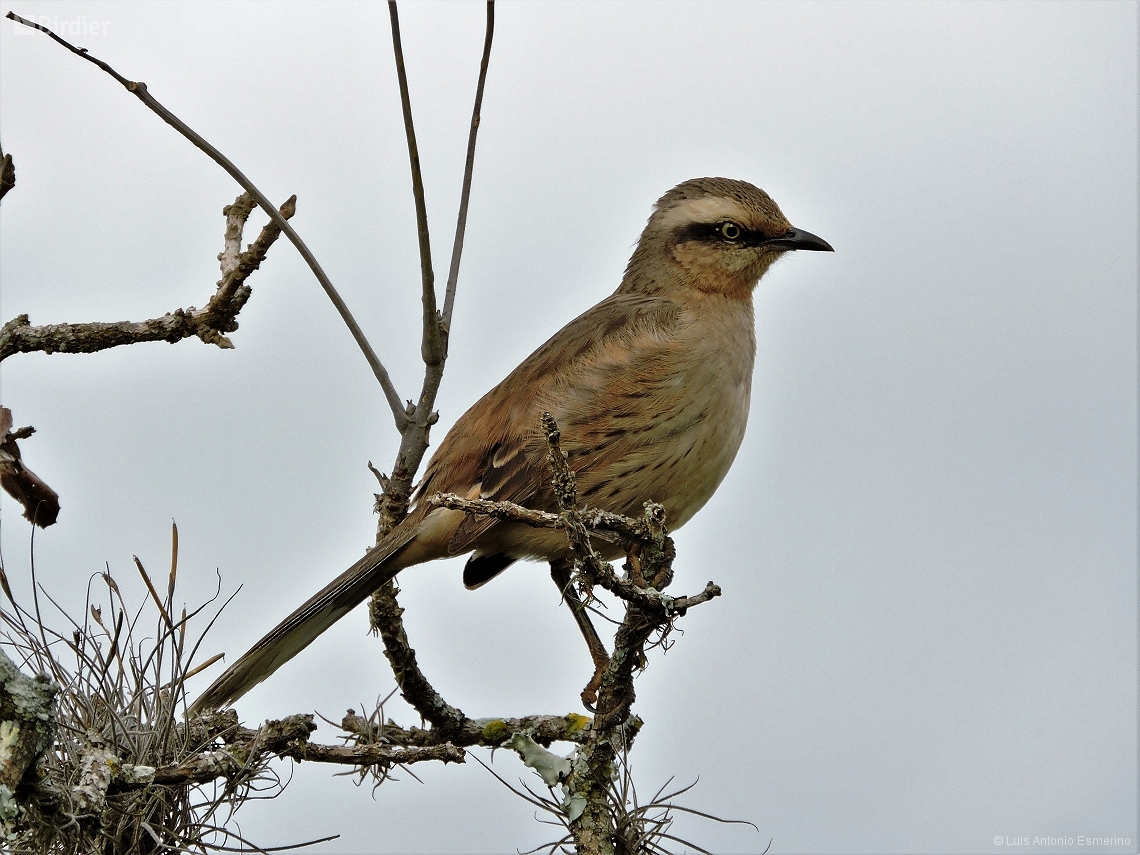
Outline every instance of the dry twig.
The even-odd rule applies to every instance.
[[[91,353],[117,346],[156,341],[174,342],[193,336],[224,349],[234,347],[226,334],[237,329],[236,317],[249,298],[251,291],[245,281],[260,265],[281,230],[273,221],[265,225],[255,241],[245,251],[235,254],[231,253],[232,233],[236,229],[239,244],[242,229],[251,209],[242,202],[249,197],[244,194],[233,204],[222,209],[227,218],[227,250],[220,255],[223,277],[217,284],[217,289],[204,308],[178,309],[161,317],[144,321],[69,323],[32,326],[27,315],[21,315],[0,327],[0,360],[20,352],[71,353]],[[282,219],[293,217],[297,197],[293,196],[282,205],[279,214]]]
[[[142,101],[145,105],[223,168],[250,195],[294,245],[306,262],[338,312],[364,355],[383,390],[398,428],[402,430],[407,419],[399,395],[386,371],[343,300],[311,251],[281,213],[272,204],[269,200],[229,159],[153,97],[143,82],[126,79],[105,62],[94,57],[84,48],[77,48],[45,27],[9,12],[6,17],[20,24],[39,30],[75,54],[99,67]]]
[[[416,208],[417,232],[420,256],[423,309],[421,355],[426,370],[417,403],[407,402],[404,424],[397,423],[401,433],[401,443],[389,478],[384,482],[383,493],[377,504],[378,519],[377,542],[403,519],[407,512],[413,481],[428,447],[430,429],[439,420],[434,406],[447,358],[449,329],[462,251],[483,93],[494,32],[494,0],[486,6],[486,33],[469,133],[461,198],[442,317],[438,312],[432,267],[427,216],[400,33],[396,2],[389,2],[394,54],[401,95],[401,101]]]

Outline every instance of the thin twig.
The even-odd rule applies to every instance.
[[[281,231],[275,222],[268,222],[247,249],[230,260],[228,252],[234,227],[233,211],[248,194],[242,194],[234,204],[222,208],[227,217],[227,251],[223,251],[223,278],[218,281],[216,291],[203,308],[180,308],[159,318],[141,321],[67,323],[32,326],[28,315],[22,314],[0,327],[0,361],[16,353],[40,352],[51,353],[91,353],[117,346],[158,341],[173,343],[192,336],[224,349],[232,348],[233,344],[225,334],[237,329],[236,317],[252,294],[245,280],[260,266]],[[295,214],[297,197],[291,196],[280,208],[280,216],[287,220]]]
[[[145,83],[126,79],[105,62],[90,55],[85,48],[77,48],[45,27],[9,12],[6,17],[16,22],[41,31],[72,52],[102,69],[138,98],[150,109],[211,158],[252,195],[259,205],[296,247],[323,288],[363,353],[384,392],[398,429],[403,430],[407,419],[401,399],[385,369],[348,308],[313,254],[297,233],[260,190],[223,154],[148,93]]]
[[[389,0],[388,4],[390,16],[393,47],[399,86],[403,119],[408,149],[416,213],[417,232],[421,269],[423,317],[422,328],[421,355],[425,365],[433,366],[441,363],[445,359],[440,329],[434,281],[426,207],[418,149],[411,109],[410,98],[401,40],[397,5],[395,0]]]
[[[428,447],[430,429],[439,419],[434,407],[446,363],[448,319],[440,317],[437,311],[428,237],[426,210],[423,201],[422,185],[401,43],[396,5],[392,1],[390,8],[393,40],[416,202],[424,292],[423,335],[421,350],[425,367],[419,400],[407,408],[408,420],[402,430],[401,444],[378,506],[377,541],[406,516],[413,481]],[[464,200],[469,196],[470,171],[473,167],[475,135],[469,134],[468,158],[465,179]],[[488,30],[484,46],[484,65],[488,62],[494,18],[489,10],[487,21]],[[483,67],[481,67],[481,81],[477,91],[473,123],[476,128],[481,107]],[[457,225],[457,231],[465,227],[466,216],[464,207]],[[458,275],[459,256],[453,252],[452,267]],[[459,236],[455,246],[461,249],[463,240]]]
[[[448,340],[447,336],[450,330],[461,257],[462,253],[471,187],[477,136],[481,120],[481,108],[494,32],[494,0],[488,0],[486,11],[487,18],[485,38],[475,99],[470,126],[460,204],[444,301],[443,320],[445,350]]]

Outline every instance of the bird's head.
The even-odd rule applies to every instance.
[[[777,258],[789,250],[834,251],[826,241],[810,233],[792,226],[769,194],[747,182],[722,178],[702,178],[686,181],[666,193],[657,203],[628,266],[621,290],[654,292],[664,290],[674,283],[739,299],[748,299],[760,278]]]

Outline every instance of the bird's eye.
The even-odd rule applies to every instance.
[[[728,221],[719,224],[716,230],[718,236],[728,241],[736,241],[740,239],[742,235],[742,228],[733,222]]]

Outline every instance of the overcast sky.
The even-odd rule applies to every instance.
[[[718,852],[813,853],[1003,853],[1016,838],[1071,837],[1068,846],[1013,846],[1019,852],[1137,851],[1137,5],[1130,3],[500,3],[437,441],[459,414],[559,327],[613,290],[654,200],[680,180],[712,174],[746,179],[768,190],[794,224],[827,238],[837,252],[790,254],[756,291],[758,350],[749,430],[732,472],[707,508],[677,535],[676,592],[693,592],[715,579],[726,596],[687,615],[669,653],[654,652],[639,685],[635,774],[643,792],[700,778],[687,803],[760,828],[679,820],[679,833]],[[399,441],[379,389],[341,322],[294,250],[282,240],[258,273],[231,352],[192,341],[121,348],[92,356],[19,355],[3,362],[0,396],[19,424],[35,425],[24,459],[62,495],[60,523],[35,537],[36,570],[54,596],[79,609],[89,576],[106,566],[139,598],[131,554],[158,569],[168,561],[170,520],[180,526],[182,595],[192,605],[208,595],[220,570],[225,590],[244,587],[205,647],[234,657],[363,552],[373,536],[371,460],[388,469]],[[2,8],[53,23],[152,93],[235,161],[275,201],[298,194],[297,225],[356,314],[405,397],[418,390],[418,274],[411,195],[385,6],[378,4],[55,4],[12,1]],[[17,163],[18,185],[2,204],[0,314],[40,322],[141,319],[207,300],[218,277],[224,206],[240,191],[222,171],[101,72],[46,39],[6,23],[0,34],[0,139]],[[475,594],[461,588],[459,561],[419,567],[400,576],[409,633],[426,671],[449,700],[475,716],[576,711],[591,664],[543,566],[520,564]],[[472,762],[429,769],[372,793],[322,766],[300,766],[283,798],[242,809],[242,831],[264,846],[341,833],[323,853],[505,853],[549,839],[530,808]],[[446,269],[483,28],[482,3],[403,4],[405,46],[439,271]],[[393,681],[361,609],[238,704],[246,722],[315,709],[334,719],[389,692]],[[5,495],[0,543],[10,578],[27,595],[29,528]],[[507,751],[493,765],[508,780],[538,781]],[[1129,838],[1126,847],[1079,847],[1078,835]],[[389,712],[407,725],[415,716],[395,701]]]

